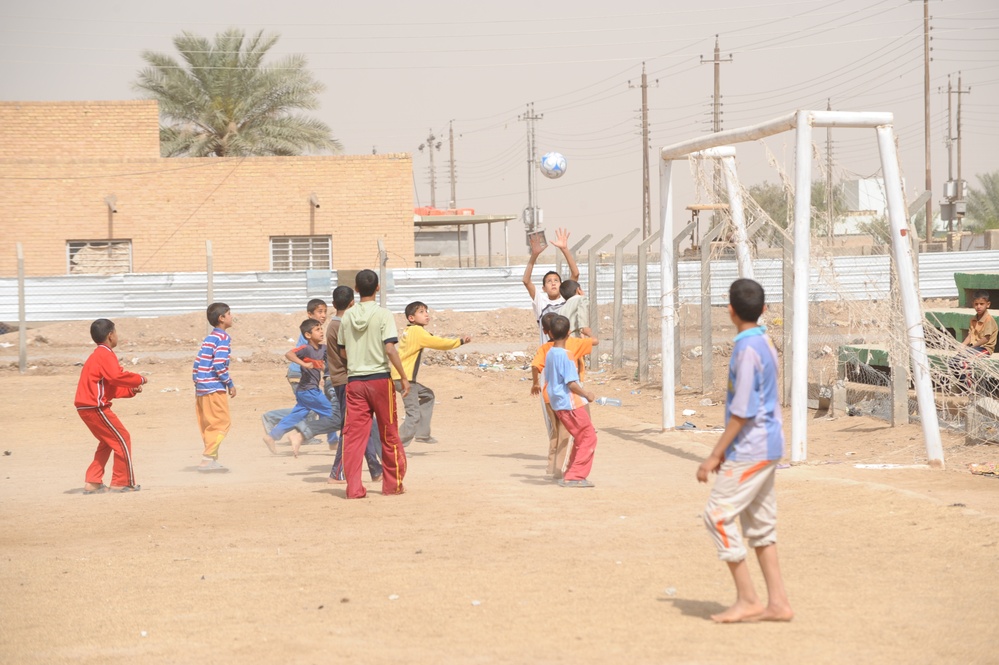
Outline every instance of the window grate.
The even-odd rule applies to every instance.
[[[67,241],[66,245],[67,255],[67,274],[119,274],[132,272],[132,240],[96,241],[82,241]]]
[[[331,244],[331,236],[287,236],[270,238],[271,271],[290,271],[318,269],[323,270],[332,270]]]

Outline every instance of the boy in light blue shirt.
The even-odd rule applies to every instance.
[[[711,472],[718,474],[704,513],[705,523],[718,549],[719,558],[728,564],[737,590],[736,602],[723,612],[710,616],[718,624],[763,620],[772,621],[789,621],[794,617],[784,587],[778,560],[776,542],[776,500],[774,482],[776,467],[785,450],[777,380],[777,353],[763,326],[756,324],[765,309],[764,291],[758,283],[749,279],[738,279],[730,287],[729,315],[738,332],[730,362],[725,414],[726,427],[710,455],[697,469],[697,481],[706,483]],[[743,538],[755,549],[768,591],[768,605],[762,606],[750,578]],[[741,524],[741,532],[734,526],[737,517]]]

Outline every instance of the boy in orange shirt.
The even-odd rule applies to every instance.
[[[111,400],[117,398],[129,398],[142,391],[142,385],[148,381],[141,375],[123,370],[113,349],[117,346],[118,338],[114,323],[107,319],[98,319],[92,323],[90,330],[93,341],[98,345],[83,365],[74,402],[80,417],[98,440],[98,446],[93,461],[87,470],[84,494],[106,493],[110,489],[102,483],[107,460],[114,453],[113,470],[110,491],[119,492],[139,491],[140,487],[135,481],[130,451],[130,435],[116,415],[111,410]]]
[[[549,341],[539,347],[531,363],[532,375],[531,395],[543,394],[549,441],[549,447],[546,477],[556,481],[561,479],[566,456],[569,446],[569,433],[562,424],[551,407],[547,390],[540,385],[539,378],[544,371],[546,354],[555,345],[551,338],[550,321],[559,314],[548,312],[541,319],[542,328]],[[584,373],[583,358],[591,353],[594,346],[598,345],[598,340],[592,337],[582,338],[569,337],[566,341],[565,349],[570,359],[576,362],[581,381]]]

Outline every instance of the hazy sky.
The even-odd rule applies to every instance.
[[[323,2],[291,0],[263,5],[232,1],[112,2],[106,0],[5,2],[0,9],[0,97],[4,100],[108,100],[137,98],[132,88],[144,49],[174,53],[171,38],[183,30],[210,36],[231,26],[280,34],[274,54],[305,53],[312,73],[328,87],[317,115],[330,125],[348,153],[407,152],[414,153],[414,204],[430,204],[429,157],[416,149],[432,132],[443,141],[436,158],[438,208],[449,202],[447,121],[454,120],[458,205],[485,214],[520,214],[527,202],[526,124],[518,120],[529,102],[545,118],[537,123],[537,150],[562,152],[568,160],[568,173],[558,181],[537,180],[546,229],[567,225],[574,234],[623,235],[641,224],[642,196],[639,82],[643,60],[649,73],[654,228],[659,227],[655,148],[710,132],[713,66],[699,62],[711,58],[717,33],[726,63],[720,66],[724,129],[754,124],[804,108],[847,110],[893,111],[908,199],[914,199],[924,184],[923,73],[923,2],[906,0],[706,0],[696,3],[629,1],[524,2]],[[938,0],[929,3],[932,29],[931,101],[934,201],[947,177],[947,76],[963,72],[963,85],[972,91],[962,98],[963,176],[975,187],[975,175],[999,169],[999,4],[993,0]],[[875,176],[879,166],[873,130],[838,130],[832,135],[835,178]],[[745,185],[779,178],[760,143],[741,145],[737,164]],[[767,143],[784,169],[793,169],[793,136]],[[685,171],[676,180],[678,205],[701,201]],[[825,129],[814,135],[824,165]],[[520,224],[511,224],[511,247],[522,239]]]

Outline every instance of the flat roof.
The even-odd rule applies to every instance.
[[[414,225],[423,227],[486,224],[491,223],[512,221],[518,219],[520,215],[432,215],[426,216],[414,215]]]

